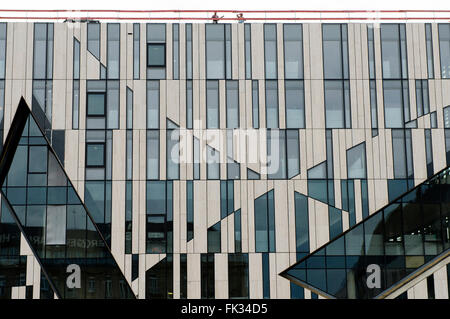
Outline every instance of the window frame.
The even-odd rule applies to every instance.
[[[86,168],[105,168],[106,164],[106,142],[87,142],[86,145],[85,160],[85,164]],[[103,148],[103,165],[90,165],[88,162],[88,150],[89,146],[94,146],[97,145],[101,145]]]
[[[100,92],[96,91],[98,92],[86,92],[86,117],[99,118],[106,118],[106,114],[107,112],[106,108],[107,102],[107,92]],[[103,114],[91,114],[89,111],[89,96],[92,95],[101,95],[104,97]]]
[[[166,49],[166,43],[158,42],[147,42],[146,54],[147,56],[147,68],[166,68],[167,63],[167,59],[166,54],[167,54]],[[149,48],[150,47],[152,46],[157,47],[163,47],[164,51],[164,56],[163,54],[164,60],[163,64],[154,64],[150,63],[150,59]]]

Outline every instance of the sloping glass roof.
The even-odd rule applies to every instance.
[[[342,234],[299,261],[285,271],[281,275],[299,285],[310,289],[326,297],[333,298],[350,298],[363,299],[380,297],[395,286],[406,280],[422,267],[432,261],[447,256],[450,252],[449,245],[450,227],[449,223],[450,209],[450,167],[447,168],[398,198],[380,210],[374,213]]]

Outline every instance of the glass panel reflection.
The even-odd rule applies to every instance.
[[[21,100],[12,124],[13,128],[8,135],[7,146],[3,150],[0,166],[2,201],[3,207],[2,211],[10,210],[17,220],[36,257],[40,259],[43,269],[48,275],[49,283],[59,298],[134,298],[134,294],[113,257],[102,235],[75,190],[50,146],[38,127],[25,102]],[[81,280],[73,280],[73,285],[69,284],[71,275],[74,275]],[[68,265],[77,265],[81,271],[72,270]],[[39,158],[39,163],[30,164],[35,158]]]
[[[284,277],[331,297],[338,298],[352,298],[363,299],[376,297],[434,258],[448,254],[450,229],[449,225],[450,199],[448,195],[450,191],[448,183],[450,175],[450,168],[447,168],[415,188],[404,194],[394,202],[375,213],[337,237],[321,248],[302,259],[282,273]]]

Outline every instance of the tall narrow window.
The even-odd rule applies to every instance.
[[[180,132],[178,128],[168,128],[166,132],[166,154],[167,162],[166,160],[167,168],[167,179],[179,179],[179,148]]]
[[[166,79],[166,24],[156,23],[148,23],[147,26],[147,79]]]
[[[351,128],[350,94],[349,81],[331,80],[326,80],[324,84],[325,96],[326,122],[326,128]]]
[[[220,253],[221,251],[221,221],[218,222],[207,229],[207,249],[208,253]]]
[[[219,81],[209,80],[206,83],[206,89],[207,97],[206,95],[207,113],[206,115],[207,119],[207,129],[214,128],[219,128]]]
[[[368,61],[369,75],[370,83],[369,81],[370,97],[371,119],[372,133],[372,137],[379,135],[378,134],[378,123],[377,100],[376,72],[375,63],[375,57],[374,34],[374,28],[372,24],[369,24],[367,27],[368,54]]]
[[[3,145],[3,138],[4,116],[5,94],[5,83],[6,59],[6,37],[7,23],[0,23],[0,141]],[[1,151],[1,145],[0,148]]]
[[[177,23],[172,25],[172,29],[173,55],[173,79],[175,80],[179,79],[179,54],[180,56],[179,47],[179,24]]]
[[[192,47],[192,25],[193,24],[189,23],[185,25],[186,51],[186,78],[188,79],[192,79],[193,75],[192,54],[193,45]]]
[[[33,69],[33,92],[32,107],[33,111],[37,113],[36,116],[39,123],[43,127],[45,131],[51,129],[52,111],[52,92],[53,64],[53,48],[54,44],[53,37],[54,37],[53,33],[54,27],[53,23],[34,23],[34,46]]]
[[[254,205],[255,223],[255,246],[256,252],[275,252],[275,218],[274,195],[274,191],[272,190],[267,193],[255,199]]]
[[[207,179],[219,179],[220,177],[220,152],[208,145],[206,146],[207,158]]]
[[[159,81],[151,80],[153,81],[147,81],[147,128],[159,128],[159,117],[160,89],[160,85]]]
[[[133,127],[133,91],[128,87],[127,86],[126,97],[126,128],[128,129],[132,129]]]
[[[238,298],[240,299],[245,298],[249,298],[249,275],[248,254],[238,254],[228,254],[228,271],[229,293],[229,298]]]
[[[252,83],[252,122],[254,130],[259,128],[259,89],[258,80],[253,80]]]
[[[242,230],[241,219],[241,211],[239,208],[234,214],[234,226],[235,252],[238,253],[242,251],[242,233],[241,228]]]
[[[417,80],[415,81],[416,91],[416,96],[417,116],[419,117],[423,115],[428,114],[430,110],[429,107],[429,95],[428,84],[428,80]]]
[[[214,298],[215,294],[215,277],[214,254],[201,254],[201,299],[210,299]]]
[[[362,143],[347,150],[347,171],[348,179],[366,179],[366,161],[365,142]]]
[[[119,129],[119,113],[120,95],[119,80],[108,80],[107,83],[107,122],[107,129]]]
[[[426,47],[427,63],[428,79],[430,79],[434,78],[434,62],[433,49],[432,32],[432,28],[430,23],[426,23],[425,26],[425,33]]]
[[[264,24],[264,47],[265,69],[265,79],[276,79],[278,70],[277,65],[277,37],[276,24]]]
[[[300,173],[300,163],[299,140],[299,134],[298,130],[294,130],[286,130],[286,139],[287,161],[287,177],[292,178]]]
[[[118,79],[120,71],[120,23],[114,23],[112,24],[108,23],[107,26],[107,75],[108,79]]]
[[[323,57],[324,79],[349,79],[348,60],[348,52],[347,29],[347,24],[322,24]]]
[[[79,82],[80,76],[80,42],[74,37],[73,46],[73,75],[73,86],[72,109],[72,129],[79,129],[79,117],[80,95],[80,80]]]
[[[231,79],[232,77],[232,39],[231,28],[231,24],[226,24],[225,27],[225,48],[226,68],[226,79]]]
[[[439,45],[440,51],[441,76],[441,78],[450,78],[450,24],[438,24]]]
[[[410,130],[396,129],[392,131],[392,145],[393,153],[394,175],[394,179],[404,179],[412,177],[413,171],[412,162],[413,164],[412,156],[411,137]]]
[[[158,179],[159,177],[159,130],[148,130],[147,133],[147,179]]]
[[[271,129],[273,130],[267,130],[267,156],[268,166],[267,173],[269,179],[285,179],[287,175],[286,168],[286,130]]]
[[[157,181],[148,181],[146,184],[146,214],[147,218],[146,231],[146,253],[168,253],[172,252],[172,244],[173,200],[173,182]]]
[[[278,82],[275,80],[266,80],[265,83],[266,89],[265,87],[266,107],[266,128],[279,128],[278,111]]]
[[[303,81],[289,80],[285,80],[285,94],[286,116],[286,128],[305,128],[305,118],[304,95],[304,86]]]
[[[426,129],[424,130],[425,134],[425,144],[427,172],[427,176],[428,178],[432,176],[434,172],[433,165],[433,159],[432,142],[432,138],[431,129]]]
[[[296,246],[296,252],[306,256],[309,251],[309,232],[308,201],[308,197],[297,192],[294,192],[295,208],[295,212]]]
[[[303,41],[302,37],[303,35],[302,28],[301,24],[283,24],[284,48],[284,55],[285,79],[303,79]]]
[[[100,59],[100,24],[95,22],[91,22],[87,24],[87,39],[88,43],[87,47],[89,52],[93,54],[99,61]]]
[[[188,181],[186,182],[187,192],[186,214],[187,230],[187,242],[194,238],[194,194],[193,181]]]
[[[220,184],[220,203],[221,219],[223,219],[230,215],[234,210],[234,181],[230,180],[226,181],[221,181]]]
[[[324,78],[326,122],[326,128],[351,128],[351,113],[349,75],[347,28],[347,24],[323,24],[322,29],[323,55],[323,72]]]
[[[207,79],[224,79],[226,70],[225,69],[225,25],[221,24],[206,24],[206,71]]]
[[[238,81],[228,80],[226,83],[226,112],[227,116],[226,121],[226,128],[239,128],[239,90]]]
[[[405,24],[381,24],[381,44],[383,79],[407,79],[408,77],[406,42],[406,33]]]
[[[192,80],[187,80],[186,83],[186,126],[188,129],[192,129],[193,127],[193,85]]]
[[[385,119],[385,128],[399,128],[404,127],[405,122],[409,121],[409,86],[407,80],[383,80],[384,107]]]
[[[251,79],[252,77],[252,61],[251,57],[252,53],[251,48],[251,24],[245,24],[244,27],[244,31],[245,51],[245,75],[246,79]]]
[[[133,78],[136,79],[140,79],[140,24],[138,23],[134,23],[133,26]]]

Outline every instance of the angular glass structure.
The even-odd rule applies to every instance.
[[[310,289],[326,297],[333,298],[355,298],[359,299],[382,298],[421,273],[430,266],[450,255],[450,166],[440,172],[365,219],[281,273],[281,275],[299,285]]]
[[[2,202],[10,212],[39,262],[48,281],[58,298],[134,298],[134,294],[114,258],[102,235],[70,181],[56,155],[25,101],[21,99],[5,143],[0,162],[0,177]]]

